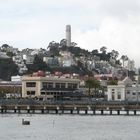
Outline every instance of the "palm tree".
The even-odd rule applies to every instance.
[[[122,54],[121,59],[123,63],[123,67],[124,67],[124,63],[127,59],[128,61],[128,59],[127,55],[123,55]]]
[[[94,78],[88,78],[85,82],[86,86],[88,89],[88,94],[91,95],[91,89],[94,88],[96,92],[96,89],[100,87],[100,85],[99,81],[98,81]]]

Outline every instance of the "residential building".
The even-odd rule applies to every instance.
[[[60,51],[59,53],[61,56],[59,60],[60,65],[64,67],[69,67],[73,65],[75,65],[75,60],[74,62],[73,56],[70,52],[66,51]]]
[[[59,65],[58,58],[56,57],[43,57],[43,62],[44,62],[50,66],[58,66]]]

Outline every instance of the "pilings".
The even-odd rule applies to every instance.
[[[51,106],[43,105],[45,106],[31,106],[27,105],[21,106],[16,105],[14,106],[8,106],[4,105],[6,106],[0,106],[0,112],[1,114],[8,113],[17,113],[37,114],[68,114],[75,115],[73,114],[82,115],[127,115],[140,115],[140,109],[133,109],[122,107],[124,108],[114,108],[101,106],[97,108],[96,106],[77,106],[61,106],[57,105]]]

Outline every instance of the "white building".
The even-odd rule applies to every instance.
[[[21,76],[17,75],[18,76],[11,76],[11,81],[15,82],[20,81],[21,81]]]
[[[140,101],[140,85],[137,85],[139,84],[133,82],[129,77],[126,77],[123,81],[119,81],[118,84],[119,85],[108,85],[107,88],[107,100],[110,101],[125,101],[123,100],[132,101]]]

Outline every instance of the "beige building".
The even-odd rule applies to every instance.
[[[71,93],[79,89],[79,85],[80,81],[79,79],[61,78],[55,77],[31,77],[23,76],[22,79],[22,96],[23,98],[28,97],[33,97],[44,98],[48,100],[54,98],[59,98],[66,93]]]

